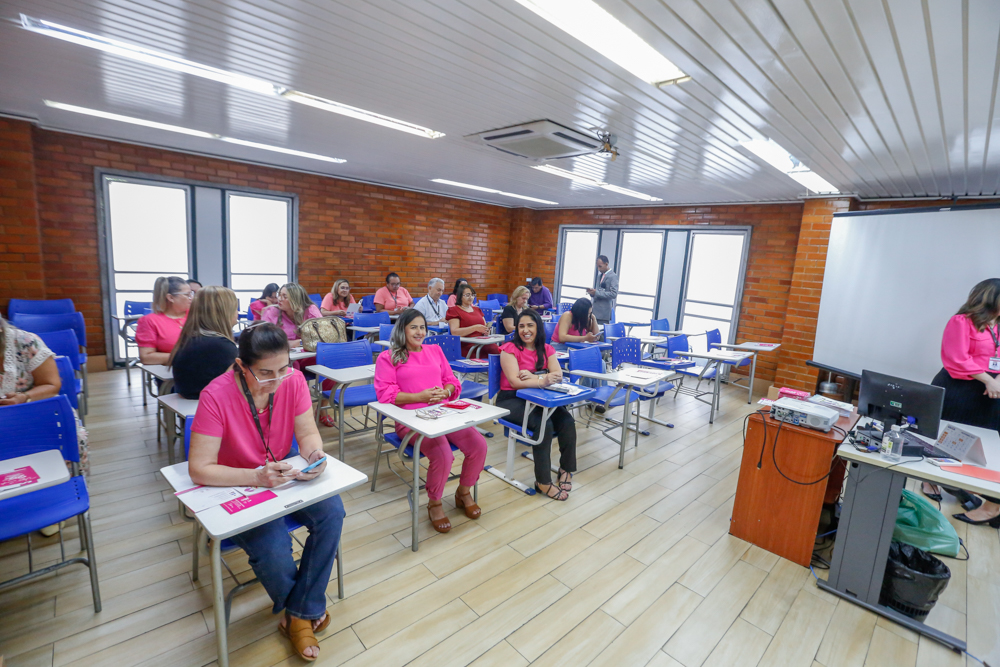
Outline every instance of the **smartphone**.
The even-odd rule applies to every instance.
[[[924,460],[936,466],[947,465],[960,465],[960,461],[952,458],[942,457],[928,457]]]
[[[298,472],[305,473],[309,472],[325,461],[326,457],[324,456],[309,465],[303,469]]]

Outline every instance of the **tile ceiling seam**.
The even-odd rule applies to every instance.
[[[992,138],[992,134],[998,88],[998,82],[1000,82],[1000,39],[998,39],[998,47],[994,65],[994,73],[988,119],[984,141],[985,148],[983,152],[982,171],[982,183],[981,194],[986,190],[987,165]],[[998,170],[997,180],[992,191],[993,195],[1000,190],[1000,170]]]
[[[938,115],[942,144],[946,148],[943,152],[948,176],[949,191],[955,192],[955,182],[952,169],[950,152],[948,148],[949,144],[945,124],[942,102],[940,98],[941,90],[939,83],[937,60],[936,58],[932,27],[930,22],[929,9],[926,0],[921,0],[925,28],[934,90],[937,101]]]

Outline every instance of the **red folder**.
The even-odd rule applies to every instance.
[[[941,465],[941,470],[958,474],[984,480],[1000,483],[1000,471],[969,465],[960,465],[956,466],[952,465]]]

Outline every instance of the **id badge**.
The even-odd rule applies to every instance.
[[[989,361],[989,371],[1000,372],[1000,357],[992,357]]]

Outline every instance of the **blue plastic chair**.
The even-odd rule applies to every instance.
[[[66,358],[74,370],[73,381],[67,389],[74,389],[76,394],[83,394],[83,387],[80,349],[75,332],[70,330],[45,332],[37,334],[51,351],[57,355]],[[84,396],[82,413],[86,413],[86,396]]]
[[[605,340],[612,338],[625,338],[625,325],[622,323],[611,323],[604,325],[604,334]]]
[[[665,318],[652,320],[650,324],[650,336],[662,335],[653,332],[660,331],[671,331],[669,320]],[[659,343],[654,347],[657,349],[667,349],[667,343]]]
[[[459,337],[449,334],[424,338],[423,345],[438,345],[455,372],[461,374],[483,372],[482,364],[475,365],[462,358]],[[461,397],[472,400],[479,399],[487,393],[487,386],[468,380],[464,380],[461,385]]]
[[[320,308],[322,303],[323,298],[323,294],[308,294],[310,300],[315,304],[317,308]]]
[[[556,311],[557,315],[560,315],[571,310],[573,303],[567,303],[559,303],[556,307]]]
[[[360,302],[361,306],[361,313],[373,313],[375,310],[374,295],[368,295],[362,297]]]
[[[86,353],[87,340],[86,335],[86,325],[82,313],[75,312],[47,315],[38,315],[22,314],[11,318],[11,322],[14,326],[37,334],[72,329],[76,335],[79,345],[79,361],[82,377],[85,397],[89,397],[88,375],[86,366],[88,357]]]
[[[391,335],[395,325],[393,324],[383,324],[385,323],[379,325],[378,340],[388,341],[391,337]]]
[[[374,327],[386,324],[392,326],[392,321],[388,312],[383,311],[377,313],[361,312],[355,314],[352,325],[358,327]],[[366,335],[354,330],[355,340],[361,339],[370,336],[372,340],[376,339],[374,335]]]
[[[124,315],[127,316],[141,315],[145,314],[145,311],[151,309],[152,303],[150,302],[125,301],[124,306]]]
[[[131,367],[139,362],[138,358],[129,356],[129,347],[136,347],[135,334],[139,320],[135,320],[126,324],[120,324],[120,330],[119,334],[125,342],[125,367],[127,375],[127,384],[131,386],[131,378],[130,373]],[[151,302],[124,301],[123,315],[127,317],[138,316],[140,317],[150,312],[151,308]]]
[[[70,359],[65,356],[55,356],[54,358],[60,376],[61,386],[59,394],[66,396],[69,401],[72,408],[78,411],[79,399],[79,380],[77,379]]]
[[[497,300],[491,299],[486,300],[479,301],[479,308],[485,312],[485,310],[497,311],[502,309],[502,304]]]
[[[0,407],[0,433],[4,434],[0,449],[0,459],[5,460],[51,450],[59,450],[63,458],[73,464],[73,476],[61,484],[0,501],[0,542],[24,535],[28,541],[29,573],[1,583],[0,588],[16,585],[77,563],[85,565],[89,568],[95,614],[102,609],[89,509],[89,496],[85,480],[79,473],[79,448],[76,430],[76,420],[67,396],[58,395],[53,397],[20,405]],[[86,550],[86,557],[79,556],[66,560],[62,532],[60,532],[60,546],[63,557],[60,562],[36,571],[33,566],[31,536],[33,532],[68,519],[77,517],[82,550]]]
[[[612,367],[616,369],[627,362],[636,365],[643,365],[645,358],[642,354],[642,345],[639,338],[619,338],[612,343]],[[658,383],[654,389],[637,395],[640,401],[646,401],[661,397],[666,392],[675,388],[674,384],[665,380]],[[652,407],[649,414],[652,416]],[[656,395],[646,395],[647,393]]]
[[[354,386],[349,384],[336,386],[333,390],[322,390],[321,395],[328,399],[329,404],[316,410],[316,419],[318,424],[320,410],[331,409],[337,402],[340,461],[344,461],[344,412],[346,408],[365,407],[365,420],[363,430],[368,428],[369,411],[368,403],[378,401],[373,384]],[[316,364],[330,368],[339,369],[370,365],[372,361],[372,347],[367,339],[341,343],[318,343],[316,351]]]
[[[558,322],[544,322],[545,336],[545,341],[547,344],[551,344],[553,335],[558,325]]]
[[[487,299],[491,301],[496,301],[502,306],[500,307],[507,305],[509,302],[509,297],[507,294],[497,293],[491,293],[487,295]]]
[[[494,309],[479,307],[483,315],[484,322],[488,325],[491,325],[495,317],[494,314]]]
[[[49,300],[32,300],[11,298],[9,302],[7,310],[8,320],[19,314],[34,314],[39,315],[72,313],[76,311],[73,301],[69,298]]]

